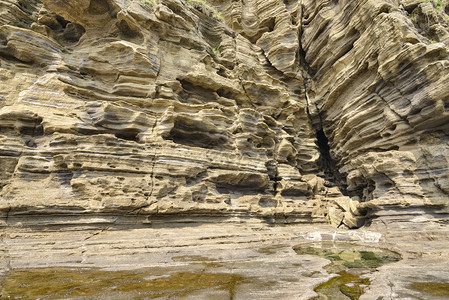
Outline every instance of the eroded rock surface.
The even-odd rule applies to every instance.
[[[307,223],[330,221],[333,225],[354,228],[364,225],[367,219],[382,217],[410,218],[430,212],[434,218],[447,219],[449,184],[448,92],[449,25],[445,6],[425,1],[302,1],[288,0],[208,1],[152,0],[112,0],[32,1],[8,0],[0,3],[0,167],[0,207],[3,225],[38,224],[31,216],[46,215],[53,222],[83,222],[80,217],[106,215],[135,216],[135,222],[145,222],[148,216],[175,214],[196,216],[261,217],[270,222]]]

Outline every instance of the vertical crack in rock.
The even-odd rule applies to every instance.
[[[303,67],[307,74],[307,78],[308,80],[313,77],[312,76],[314,72],[310,66],[307,62],[306,57],[306,52],[304,49],[303,45],[304,23],[304,5],[303,1],[301,1],[300,8],[300,19],[298,39],[299,44],[297,56],[298,56],[298,60],[299,64]]]
[[[269,174],[270,178],[273,182],[273,190],[272,192],[275,197],[277,195],[280,182],[281,178],[279,176],[279,164],[277,154],[279,146],[279,141],[277,140],[276,139],[273,153],[274,173],[273,175]],[[267,169],[269,173],[270,173],[270,171],[268,167],[267,165]]]
[[[145,204],[139,207],[135,208],[130,211],[127,212],[127,214],[132,214],[137,211],[136,215],[140,214],[141,210],[150,207],[153,203],[154,202],[150,199],[153,195],[154,190],[155,186],[155,170],[157,154],[158,151],[157,151],[159,147],[155,147],[154,150],[152,159],[151,164],[151,170],[149,175],[150,177],[150,190],[145,200]],[[156,119],[152,126],[151,131],[152,135],[153,134],[156,127],[159,121],[159,120]]]
[[[312,127],[316,129],[316,144],[320,153],[319,168],[323,173],[326,180],[331,184],[335,184],[340,190],[343,195],[347,195],[347,188],[346,179],[340,172],[336,162],[331,155],[329,141],[325,133],[325,129],[322,114],[323,113],[318,107],[316,103],[311,104],[311,100],[309,97],[309,85],[308,83],[312,77],[313,71],[306,60],[306,53],[302,45],[302,39],[303,29],[301,27],[299,39],[299,50],[298,52],[299,60],[306,73],[306,78],[304,78],[303,88],[304,88],[306,104],[306,112]],[[303,1],[301,1],[301,22],[300,26],[303,27],[304,13]],[[310,105],[314,105],[313,109]]]
[[[8,225],[9,216],[12,210],[12,208],[10,204],[9,205],[8,210],[6,212],[5,220],[5,224]]]
[[[303,46],[305,29],[304,25],[304,1],[301,1],[300,29],[299,40],[298,60],[302,66],[304,74],[303,85],[305,96],[307,116],[312,127],[315,131],[315,140],[319,153],[319,158],[317,161],[318,170],[325,181],[324,185],[326,188],[324,195],[325,214],[329,222],[335,227],[356,228],[362,226],[365,222],[365,211],[357,211],[356,206],[358,203],[349,197],[359,196],[361,199],[360,191],[348,191],[348,185],[346,175],[341,173],[339,167],[339,163],[332,155],[331,142],[326,134],[332,129],[325,124],[325,116],[326,112],[319,107],[315,99],[311,99],[309,95],[316,97],[315,84],[314,77],[317,73],[312,68],[306,59],[307,55],[306,51]],[[319,10],[315,10],[315,14]]]
[[[151,197],[153,196],[153,194],[155,186],[155,166],[156,164],[157,152],[155,148],[154,156],[152,162],[150,177],[151,179],[151,185],[150,189],[151,189],[146,199],[147,204],[140,208],[139,209],[139,213],[140,211],[140,210],[151,206],[152,202]],[[151,202],[149,202],[150,200]]]
[[[336,185],[342,193],[343,195],[347,195],[347,190],[346,179],[342,175],[339,170],[335,161],[331,156],[330,150],[329,141],[322,128],[316,131],[316,136],[317,144],[320,154],[320,168],[324,173],[325,179],[331,183]]]

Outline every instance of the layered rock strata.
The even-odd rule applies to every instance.
[[[0,89],[0,207],[5,225],[41,222],[31,216],[45,216],[57,223],[80,221],[87,216],[108,216],[111,223],[119,216],[129,216],[129,222],[146,222],[156,215],[178,215],[205,216],[210,220],[220,217],[261,217],[270,222],[326,222],[325,216],[333,225],[353,228],[364,225],[366,217],[414,215],[431,212],[436,219],[446,217],[449,190],[448,103],[448,23],[444,7],[423,1],[276,1],[272,0],[224,1],[133,0],[114,0],[30,1],[8,0],[0,3],[0,58],[2,83]]]

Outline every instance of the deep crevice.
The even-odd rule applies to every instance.
[[[57,15],[56,18],[56,20],[63,29],[66,28],[69,23],[71,23],[71,22],[66,20],[61,16]],[[51,24],[47,25],[53,30],[56,30],[59,29],[54,26],[51,26]]]
[[[330,154],[330,150],[329,141],[327,137],[322,129],[316,131],[316,143],[318,147],[320,154],[320,158],[318,162],[320,168],[324,173],[325,179],[329,182],[335,184],[339,188],[343,195],[348,196],[347,186],[346,182],[346,178],[340,173],[336,163]]]
[[[312,69],[306,59],[306,52],[303,46],[302,41],[303,27],[299,35],[299,42],[298,61],[308,76],[304,81],[303,85],[305,96],[306,106],[306,110],[311,126],[316,129],[316,142],[320,155],[320,157],[317,163],[319,170],[323,171],[324,178],[329,184],[337,186],[343,195],[348,196],[352,196],[355,192],[348,192],[347,187],[347,181],[345,176],[340,173],[336,162],[332,157],[330,153],[331,147],[330,149],[329,141],[323,129],[323,124],[322,113],[316,103],[311,103],[308,94],[308,81],[315,76],[316,70]],[[302,6],[301,19],[301,26],[305,25],[304,20],[308,16],[304,16],[304,6]],[[311,113],[311,106],[314,105],[316,109],[316,113]]]
[[[118,132],[114,133],[115,137],[117,137],[117,138],[131,141],[135,141],[138,142],[139,140],[137,136],[140,132],[139,130],[135,129],[127,129],[129,130],[125,130]]]

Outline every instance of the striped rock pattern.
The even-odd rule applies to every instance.
[[[55,222],[78,222],[80,216],[129,216],[139,222],[155,215],[225,216],[262,217],[269,222],[325,222],[325,216],[333,225],[352,228],[362,226],[366,219],[387,214],[403,218],[432,211],[433,216],[446,217],[449,188],[449,148],[447,131],[449,122],[448,69],[449,26],[445,8],[426,1],[321,1],[269,0],[225,1],[135,0],[5,0],[0,3],[0,164],[0,209],[4,226],[30,219],[36,215],[46,215]]]

